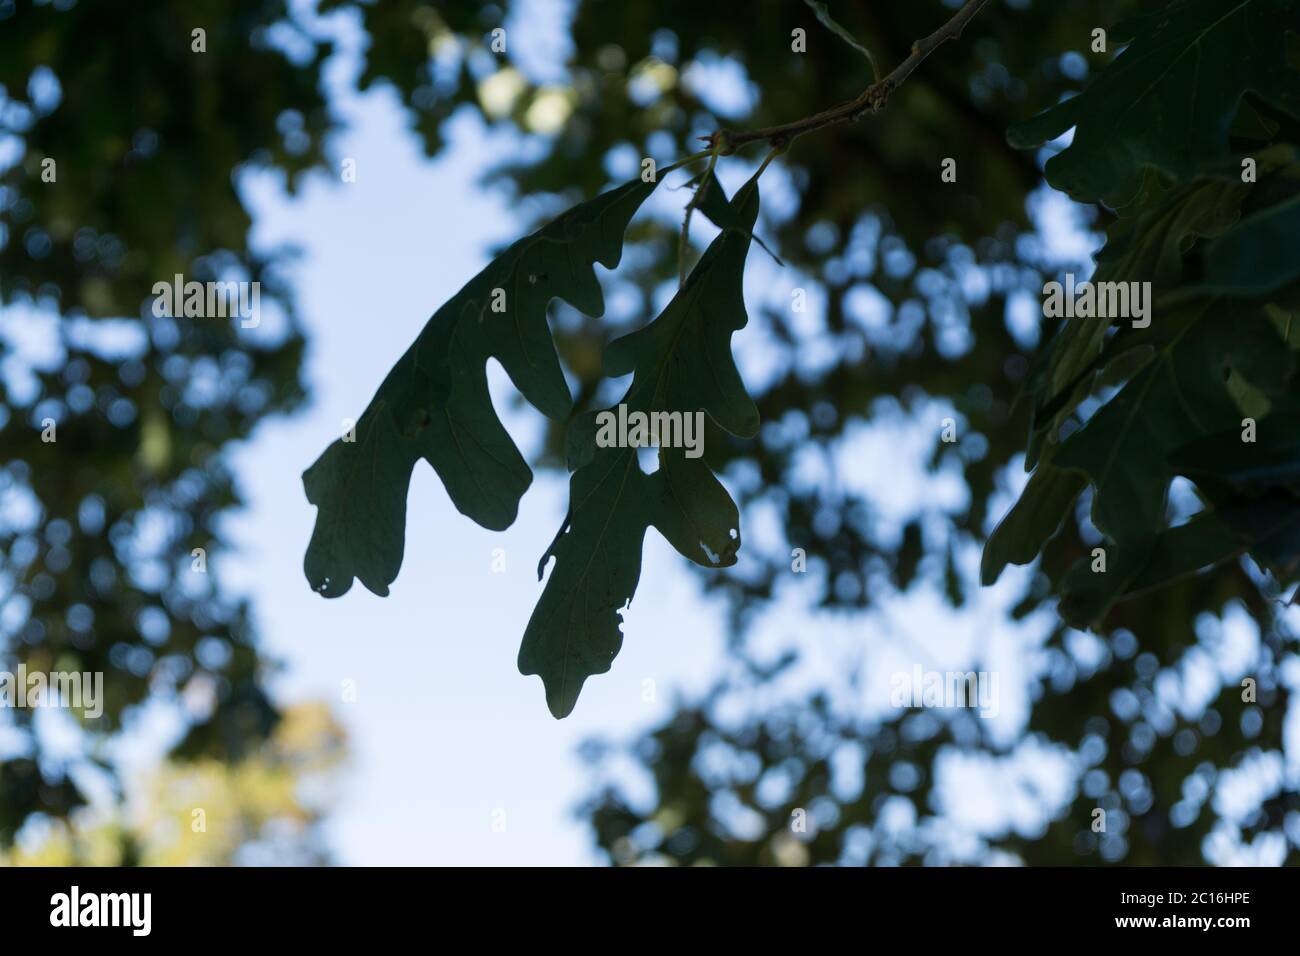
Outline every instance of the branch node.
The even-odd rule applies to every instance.
[[[728,156],[733,154],[736,148],[731,131],[722,127],[707,137],[702,137],[716,154],[722,156]]]

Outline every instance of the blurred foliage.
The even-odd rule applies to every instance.
[[[0,866],[123,866],[327,865],[330,861],[318,830],[332,803],[332,782],[346,756],[346,736],[324,703],[306,703],[287,708],[272,734],[248,758],[233,765],[213,758],[167,763],[151,772],[132,801],[106,818],[96,810],[82,809],[65,820],[50,821],[23,846],[0,852]]]
[[[774,525],[774,534],[748,533],[736,567],[700,576],[730,610],[730,664],[710,689],[628,744],[592,742],[595,785],[583,811],[610,860],[737,863],[1102,862],[1198,864],[1245,845],[1293,860],[1300,809],[1282,741],[1295,639],[1269,576],[1243,559],[1116,607],[1094,638],[1058,618],[1051,584],[1100,540],[1083,500],[1035,567],[999,582],[993,609],[978,590],[979,550],[1019,488],[1031,408],[1018,398],[1041,353],[1038,300],[1045,279],[1088,268],[1086,253],[1062,255],[1043,230],[1043,156],[1009,147],[1006,128],[1079,91],[1113,55],[1090,52],[1090,34],[1145,6],[1129,0],[992,0],[957,42],[943,45],[876,115],[802,139],[764,178],[765,210],[756,232],[787,264],[747,305],[764,373],[746,377],[764,423],[756,442],[710,433],[708,460],[740,503],[743,527]],[[336,122],[320,95],[319,68],[330,41],[276,2],[155,2],[133,5],[0,2],[0,136],[22,140],[21,160],[0,172],[0,295],[59,312],[63,355],[54,369],[32,369],[30,394],[3,394],[4,493],[35,497],[39,516],[25,528],[0,528],[0,595],[20,608],[0,616],[8,659],[108,672],[115,697],[97,734],[113,733],[126,709],[204,673],[216,676],[222,703],[191,739],[209,756],[235,757],[270,727],[247,610],[213,585],[191,595],[190,548],[220,552],[212,521],[238,498],[219,452],[267,415],[300,401],[298,326],[273,268],[285,252],[248,249],[247,218],[232,177],[248,163],[297,174],[324,163],[323,139]],[[781,123],[855,97],[870,79],[866,60],[795,0],[735,3],[513,3],[321,0],[369,36],[358,85],[392,87],[430,156],[445,147],[445,122],[458,111],[524,134],[521,146],[485,176],[514,195],[521,233],[632,174],[643,155],[665,164],[694,152],[711,131]],[[905,643],[896,606],[931,594],[1001,637],[1025,634],[1017,674],[1032,705],[1009,737],[969,710],[870,709],[852,668],[807,669],[834,651],[826,622],[852,622],[869,650]],[[633,223],[621,275],[607,281],[612,312],[600,321],[557,306],[552,321],[580,410],[599,406],[603,346],[644,323],[676,282],[678,220],[648,215]],[[175,273],[261,277],[284,311],[283,336],[270,341],[209,320],[158,322],[141,306],[152,283]],[[840,0],[827,9],[888,70],[956,8],[947,2]],[[64,766],[42,758],[37,740],[0,766],[5,834],[37,809],[62,817],[78,797]],[[864,425],[894,437],[927,434],[929,477],[959,484],[957,495],[934,495],[929,479],[900,520],[863,471],[920,479],[902,460],[857,458]],[[964,782],[950,779],[953,763],[987,769],[1018,818],[979,826],[962,817]],[[143,349],[127,359],[102,358],[72,332],[105,315],[142,327]],[[775,599],[806,602],[805,624],[780,653],[761,638]],[[1114,214],[1098,204],[1053,209],[1084,229],[1105,230]],[[1227,637],[1245,619],[1258,634],[1246,662],[1229,656]],[[62,98],[47,110],[31,87],[40,66],[57,76]],[[1031,772],[1051,759],[1064,761],[1065,791],[1056,794]],[[563,426],[555,426],[535,466],[563,466]],[[58,446],[39,442],[43,404],[61,422]],[[143,523],[157,514],[168,532],[143,548]],[[59,156],[59,183],[40,183],[41,158]],[[190,29],[208,27],[208,54],[189,53]],[[959,184],[940,184],[939,162],[958,159]],[[532,38],[560,33],[561,63]],[[960,442],[940,441],[942,418],[956,419]],[[805,549],[808,574],[791,575],[793,548]],[[792,312],[789,291],[806,289],[809,311]],[[505,24],[507,52],[491,51],[491,31]],[[806,30],[807,54],[791,53],[793,29]],[[1254,678],[1258,700],[1244,703],[1238,682]],[[1108,810],[1108,832],[1091,831],[1096,807]],[[214,637],[228,654],[200,654],[203,638]],[[793,811],[807,811],[806,832],[791,831]],[[997,668],[973,653],[961,669]],[[1245,787],[1244,810],[1227,799]]]
[[[243,169],[280,169],[291,190],[302,172],[325,165],[324,137],[336,124],[321,93],[320,68],[332,47],[293,30],[283,2],[213,0],[135,3],[0,1],[0,299],[5,308],[0,344],[0,668],[104,672],[104,716],[84,723],[81,754],[53,758],[35,730],[32,710],[6,710],[7,747],[0,755],[0,843],[8,841],[33,811],[61,817],[85,799],[74,778],[80,770],[113,772],[104,748],[145,701],[179,703],[200,686],[211,700],[197,711],[181,708],[190,727],[175,755],[228,761],[256,749],[278,718],[263,686],[270,663],[259,655],[247,604],[221,587],[219,518],[240,499],[222,453],[269,415],[292,411],[304,398],[299,373],[304,339],[278,269],[292,250],[251,247],[250,216],[236,184]],[[260,326],[244,330],[237,320],[155,316],[150,302],[153,285],[177,274],[192,280],[258,280],[262,291]],[[55,442],[41,440],[45,420],[56,422]],[[195,52],[195,29],[204,29],[206,52]]]

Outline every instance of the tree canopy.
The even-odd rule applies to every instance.
[[[542,675],[551,712],[569,713],[584,679],[611,666],[651,525],[699,568],[701,586],[729,607],[731,662],[710,691],[630,743],[592,742],[593,792],[583,811],[611,860],[747,863],[988,861],[1198,863],[1242,845],[1296,852],[1297,789],[1285,743],[1296,549],[1295,376],[1300,100],[1300,5],[1294,0],[1087,0],[747,5],[577,3],[563,18],[567,53],[541,76],[515,4],[321,1],[318,13],[352,17],[370,38],[359,86],[391,85],[430,155],[446,147],[446,122],[460,111],[520,132],[530,148],[485,164],[485,180],[520,196],[521,238],[438,310],[359,416],[354,441],[336,441],[303,478],[319,520],[304,565],[311,587],[337,597],[356,579],[382,595],[402,563],[407,485],[420,458],[430,461],[459,511],[491,530],[508,527],[535,468],[570,470],[570,509],[539,570],[550,572],[520,649],[520,670]],[[222,450],[300,400],[301,327],[276,267],[285,251],[252,250],[237,174],[251,166],[283,169],[287,183],[328,164],[327,137],[339,124],[320,88],[329,41],[280,3],[157,3],[128,21],[101,6],[0,4],[0,122],[21,157],[0,171],[0,297],[59,316],[60,362],[27,370],[25,389],[0,378],[4,494],[30,502],[27,520],[1,524],[5,652],[15,662],[113,673],[107,717],[86,730],[112,735],[129,707],[203,677],[219,689],[179,752],[237,760],[275,725],[247,609],[194,569],[193,548],[220,552],[214,519],[239,501]],[[918,595],[1026,634],[1019,677],[1030,706],[1011,740],[970,709],[867,708],[849,673],[790,680],[828,647],[817,622],[850,619],[877,644],[893,640],[894,606]],[[970,829],[954,812],[944,769],[962,761],[1009,773],[1048,752],[1069,768],[1063,793],[1042,792],[1022,773],[1015,786],[1041,822]],[[171,274],[261,279],[281,320],[264,330],[153,315],[147,290]],[[706,412],[705,457],[665,451],[651,473],[633,451],[596,442],[596,413],[622,404],[634,410]],[[18,716],[30,754],[0,762],[0,841],[35,811],[61,817],[80,799],[71,770],[42,760],[28,714]],[[1150,322],[1053,316],[1042,306],[1047,285],[1069,275],[1150,286]],[[920,435],[929,478],[899,516],[860,476],[894,463],[860,458],[863,434]],[[484,365],[493,359],[548,425],[545,446],[527,462],[488,401]],[[777,607],[804,601],[811,626],[776,651],[760,635]],[[665,179],[706,226],[634,214]],[[1258,800],[1236,813],[1219,798],[1240,771],[1266,780]],[[605,770],[630,754],[654,786],[648,804]],[[1243,618],[1254,635],[1246,663],[1221,660],[1225,629]],[[1094,255],[1052,242],[1053,218],[1096,237]],[[88,330],[125,326],[134,348],[108,356]],[[961,36],[930,49],[923,41],[956,21]],[[759,294],[741,284],[747,268],[773,277]],[[791,127],[835,108],[850,122]],[[59,442],[41,441],[44,419],[58,422]],[[997,667],[976,650],[968,669]]]

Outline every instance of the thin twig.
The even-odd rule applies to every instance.
[[[784,147],[800,135],[846,121],[855,121],[867,112],[876,113],[885,106],[890,96],[935,49],[948,40],[959,37],[965,26],[989,0],[969,0],[947,23],[925,38],[914,42],[910,55],[884,78],[871,84],[855,99],[832,108],[790,123],[747,131],[717,130],[708,139],[710,146],[727,155],[744,146],[755,142],[766,141],[777,147]]]

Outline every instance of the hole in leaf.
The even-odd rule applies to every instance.
[[[659,449],[655,447],[639,447],[637,451],[638,464],[642,472],[648,475],[653,474],[659,469]]]

